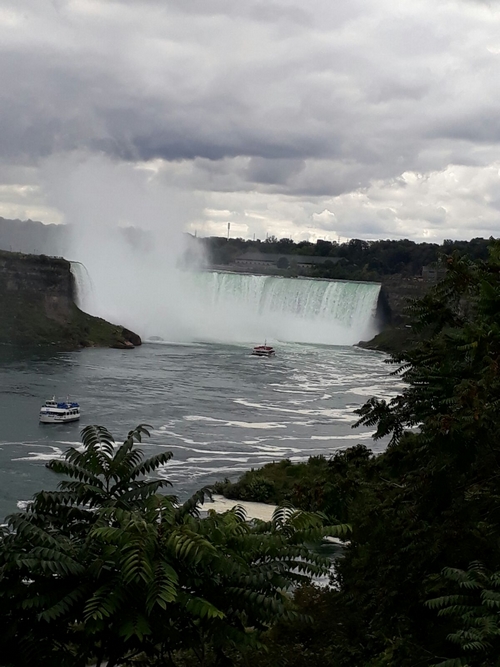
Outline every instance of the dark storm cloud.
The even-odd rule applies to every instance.
[[[241,17],[265,23],[270,22],[284,21],[303,25],[312,23],[310,12],[306,11],[300,3],[261,2],[235,3],[231,0],[190,0],[190,2],[171,2],[163,0],[119,0],[120,4],[132,6],[143,5],[154,5],[167,8],[170,13],[190,15],[194,17],[202,16],[206,17],[221,16]]]
[[[163,160],[168,178],[180,187],[301,198],[335,198],[358,191],[353,207],[366,196],[377,199],[372,185],[380,182],[384,197],[411,190],[401,176],[407,172],[430,174],[446,170],[452,164],[488,169],[497,158],[500,135],[500,37],[500,16],[495,6],[459,0],[438,5],[425,0],[395,4],[386,0],[354,0],[348,3],[250,0],[242,4],[229,0],[54,0],[49,4],[36,0],[1,0],[0,11],[0,161],[13,167],[32,166],[76,152],[95,153],[120,164]],[[431,187],[425,196],[436,197]]]
[[[196,87],[197,48],[189,45],[186,57],[180,58],[184,71],[177,72],[167,64],[152,90],[144,86],[140,75],[147,62],[136,61],[136,72],[120,68],[128,54],[120,51],[116,54],[100,45],[93,51],[82,44],[76,53],[64,53],[54,38],[54,43],[31,49],[25,44],[3,49],[1,83],[3,141],[2,154],[14,158],[17,149],[22,158],[44,156],[52,151],[69,150],[82,146],[94,146],[121,158],[146,160],[157,157],[173,160],[203,157],[216,160],[227,156],[246,155],[272,159],[322,157],[335,153],[337,123],[348,136],[345,104],[335,89],[337,82],[330,72],[334,61],[317,62],[330,55],[328,49],[311,54],[311,63],[290,53],[284,60],[279,53],[276,61],[249,63],[243,60],[239,67],[232,66],[230,53],[213,51],[214,65],[204,68],[205,79]],[[250,12],[230,11],[230,2],[190,3],[189,18],[199,21],[201,17],[222,15],[222,29],[227,18],[240,20]],[[123,45],[123,35],[114,33],[112,15],[108,17],[109,38]],[[331,79],[321,86],[310,77],[326,75]],[[260,17],[262,5],[250,3],[253,12]],[[282,7],[274,6],[274,17],[281,17]],[[67,18],[73,3],[62,5]],[[178,13],[178,5],[171,3],[165,6]],[[174,31],[170,30],[167,41],[175,41]],[[125,6],[137,9],[137,3],[125,2]],[[201,48],[198,56],[210,55]],[[194,78],[192,90],[189,85],[190,78]]]
[[[272,88],[272,75],[259,76],[251,72],[243,83],[234,70],[223,77],[217,71],[206,74],[210,80],[194,91],[183,90],[171,85],[171,78],[182,77],[182,72],[164,72],[165,84],[148,91],[139,76],[120,69],[120,57],[114,62],[91,52],[61,53],[55,44],[41,52],[23,48],[0,51],[2,66],[0,73],[0,124],[3,130],[0,140],[1,155],[10,160],[35,160],[53,152],[66,151],[84,147],[102,150],[121,159],[142,160],[161,158],[168,160],[190,159],[201,157],[216,160],[229,156],[246,155],[272,159],[295,158],[331,152],[332,138],[322,136],[318,129],[304,132],[297,108],[279,100],[259,99],[260,80],[265,77]],[[255,89],[255,97],[245,91]]]
[[[23,53],[5,52],[1,54],[0,83],[0,128],[0,154],[5,161],[34,161],[58,151],[72,150],[86,143],[100,128],[90,96],[98,98],[99,90],[112,92],[113,80],[98,73],[93,76],[89,87],[89,76],[76,68],[72,69],[55,54],[44,54],[42,59]]]
[[[456,118],[451,118],[441,126],[433,129],[432,135],[446,138],[462,140],[473,143],[478,143],[497,144],[500,140],[500,100],[499,105],[495,108],[485,109],[478,111],[474,114],[465,114]]]
[[[292,175],[301,173],[305,166],[304,161],[299,160],[275,159],[271,160],[259,157],[252,158],[248,165],[247,174],[248,180],[255,183],[284,185]]]

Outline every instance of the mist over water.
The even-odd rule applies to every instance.
[[[190,322],[195,319],[195,308],[190,286],[186,281],[186,273],[175,266],[182,255],[182,239],[172,238],[169,243],[157,242],[153,248],[134,247],[116,231],[112,239],[106,231],[104,240],[101,232],[98,238],[98,247],[94,249],[77,241],[73,254],[83,265],[88,273],[77,266],[72,268],[77,277],[78,298],[80,307],[87,312],[128,327],[145,337],[156,335],[173,341],[186,342],[193,339]]]
[[[66,171],[55,170],[50,186],[53,202],[64,214],[71,228],[70,246],[67,258],[83,264],[74,266],[80,307],[88,312],[134,330],[145,339],[155,336],[171,342],[207,341],[252,344],[276,341],[347,345],[369,338],[376,333],[374,316],[380,287],[376,284],[281,278],[204,271],[207,264],[199,249],[183,231],[202,209],[205,202],[192,195],[188,199],[163,181],[160,173],[150,166],[142,169],[115,165],[105,160],[83,156],[68,165]],[[181,268],[187,252],[190,257],[190,272]]]

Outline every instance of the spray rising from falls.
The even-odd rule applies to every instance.
[[[143,339],[157,335],[168,341],[216,340],[226,342],[261,343],[265,340],[334,344],[351,344],[370,337],[375,331],[375,312],[379,288],[376,284],[297,279],[210,272],[192,273],[180,270],[180,266],[201,268],[211,264],[205,254],[207,245],[181,232],[185,225],[199,217],[206,204],[204,196],[191,196],[188,208],[184,191],[174,187],[165,189],[166,180],[160,170],[156,179],[150,169],[137,169],[136,165],[116,165],[114,161],[98,157],[86,159],[78,154],[54,172],[51,183],[53,202],[72,223],[68,230],[67,253],[88,269],[91,281],[84,274],[83,266],[76,268],[75,282],[79,284],[78,302],[82,309],[139,333]]]
[[[333,344],[351,344],[374,335],[376,310],[380,288],[380,284],[368,283],[279,277],[218,272],[207,272],[191,276],[193,292],[197,297],[199,310],[206,325],[205,337],[237,341],[262,341],[266,338],[290,342]]]
[[[376,309],[380,288],[380,284],[370,283],[293,278],[209,271],[203,272],[170,271],[162,280],[147,280],[143,285],[135,284],[136,291],[124,290],[112,303],[120,308],[112,312],[98,303],[103,290],[94,290],[90,278],[83,265],[75,263],[72,267],[77,287],[79,304],[86,310],[132,328],[146,337],[159,335],[166,340],[179,342],[212,341],[235,343],[263,342],[264,340],[339,345],[348,345],[373,336],[376,332]],[[109,305],[111,294],[106,295],[104,303]]]
[[[210,271],[194,272],[170,269],[160,275],[154,266],[149,274],[147,270],[129,272],[135,278],[131,284],[123,273],[117,280],[97,281],[95,288],[85,265],[73,263],[72,268],[78,293],[78,303],[86,311],[137,331],[145,339],[156,335],[170,342],[209,341],[252,344],[275,341],[339,345],[350,345],[372,337],[376,332],[376,310],[380,288],[380,284],[370,283],[293,278]]]

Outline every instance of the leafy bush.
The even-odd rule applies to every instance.
[[[175,664],[176,657],[190,651],[197,663],[205,665],[210,655],[220,661],[227,650],[242,653],[259,645],[261,634],[276,622],[297,617],[288,591],[314,576],[328,572],[328,560],[309,551],[304,543],[347,532],[346,526],[325,526],[322,515],[286,508],[277,509],[271,522],[248,522],[241,506],[219,516],[212,511],[203,519],[198,511],[206,493],[204,489],[180,506],[176,498],[159,492],[170,483],[163,478],[147,477],[169,462],[172,454],[163,452],[146,460],[136,445],[148,431],[142,425],[133,430],[119,447],[104,427],[92,426],[82,430],[83,449],[69,448],[64,459],[51,461],[48,468],[65,477],[56,492],[38,492],[26,511],[11,515],[2,530],[0,545],[0,660],[2,665],[42,667],[137,664],[137,660],[149,665]]]

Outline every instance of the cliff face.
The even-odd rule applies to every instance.
[[[422,281],[422,279],[411,277],[406,277],[399,275],[393,275],[389,276],[385,276],[382,282],[382,291],[385,297],[390,313],[390,324],[394,326],[399,326],[407,324],[409,319],[407,312],[407,307],[409,300],[422,298],[430,287],[430,283]]]
[[[89,315],[80,310],[74,302],[75,290],[70,263],[62,258],[57,258],[0,251],[0,343],[19,344],[55,344],[68,348],[91,346],[105,346],[127,348],[141,343],[140,337],[125,329]]]
[[[413,277],[406,277],[399,275],[384,276],[377,310],[381,332],[370,341],[363,341],[359,342],[360,347],[394,353],[402,352],[415,338],[409,324],[410,318],[406,309],[410,300],[422,298],[432,284]]]
[[[49,318],[56,320],[66,320],[70,317],[72,306],[74,302],[74,286],[69,262],[60,258],[53,258],[0,251],[0,294],[4,297],[9,297],[13,300],[21,301],[27,297],[30,301],[36,296],[36,301],[40,303]]]

